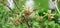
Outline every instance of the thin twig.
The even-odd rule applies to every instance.
[[[4,3],[4,0],[3,0],[2,4],[7,7],[11,10],[12,10],[9,6]]]
[[[55,6],[56,8],[59,14],[60,14],[60,12],[56,4]]]
[[[13,0],[14,3],[18,9],[20,9],[15,0]]]

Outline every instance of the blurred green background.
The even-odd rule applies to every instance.
[[[25,23],[21,24],[20,22],[14,20],[17,18],[21,19],[20,18],[23,20],[25,18],[21,15],[24,14],[24,5],[26,0],[15,0],[19,8],[19,10],[16,6],[16,4],[14,8],[14,9],[10,11],[6,11],[5,9],[5,5],[3,5],[6,1],[7,0],[4,0],[4,3],[2,2],[0,2],[0,28],[27,28],[27,24]],[[39,15],[40,17],[40,15],[44,16],[46,14],[42,14],[45,13],[43,12],[48,13],[49,8],[48,7],[48,1],[50,0],[34,0],[35,6],[34,4],[35,9],[38,9],[34,12],[37,12],[34,14],[36,14],[33,20],[31,21],[29,21],[29,23],[31,26],[31,28],[60,28],[60,23],[59,22],[55,23],[55,20],[49,21],[46,15],[41,21],[40,19],[36,20],[38,18],[35,18]],[[58,19],[60,14],[59,14],[55,12],[52,14],[56,14],[52,17],[55,17],[52,19]],[[60,10],[60,3],[58,3],[58,6]],[[25,22],[24,20],[23,22]]]

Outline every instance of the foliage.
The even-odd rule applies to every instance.
[[[60,28],[60,23],[56,22],[56,19],[60,18],[58,13],[57,12],[52,13],[53,16],[54,18],[51,18],[52,20],[49,20],[48,17],[49,16],[48,14],[51,14],[49,13],[50,12],[48,7],[48,0],[45,1],[45,0],[35,0],[35,8],[34,9],[38,9],[35,12],[37,13],[35,13],[35,17],[33,19],[30,20],[30,19],[28,21],[29,26],[32,28]],[[25,20],[23,15],[25,14],[24,12],[26,11],[24,11],[24,2],[25,2],[25,0],[23,0],[23,3],[20,2],[21,4],[19,4],[19,2],[16,0],[16,3],[19,4],[20,9],[19,9],[15,6],[15,8],[13,10],[7,11],[5,10],[5,6],[2,3],[0,3],[0,28],[27,28],[28,26]],[[40,5],[40,3],[42,4]],[[45,3],[47,3],[45,4]],[[47,14],[47,15],[46,14]],[[46,16],[45,16],[46,15]]]

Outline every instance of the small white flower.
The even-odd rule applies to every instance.
[[[57,0],[54,1],[50,0],[49,1],[49,8],[52,9],[56,9],[55,5],[56,7],[57,5]]]
[[[29,11],[32,11],[34,6],[34,1],[32,0],[27,0],[25,4],[25,8],[29,8]]]

